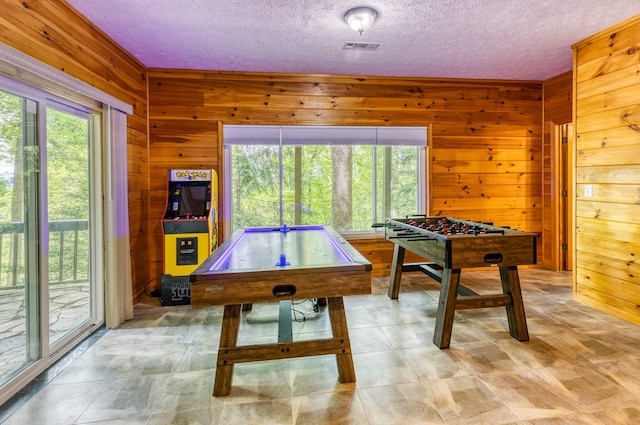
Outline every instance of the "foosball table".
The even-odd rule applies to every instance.
[[[527,341],[529,337],[517,266],[537,263],[536,234],[480,223],[447,217],[412,216],[404,218],[388,219],[384,223],[386,239],[395,243],[388,296],[393,299],[398,299],[402,272],[421,271],[441,283],[433,342],[440,348],[449,348],[455,312],[460,309],[506,307],[510,335],[520,341]],[[488,266],[499,268],[502,292],[480,295],[460,284],[460,275],[463,268],[479,268]],[[406,249],[431,261],[417,264],[403,264]]]

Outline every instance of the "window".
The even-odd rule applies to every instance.
[[[372,223],[385,219],[424,211],[425,188],[424,181],[424,153],[428,133],[426,127],[384,127],[224,126],[226,185],[225,215],[231,218],[231,230],[246,227],[275,226],[285,224],[327,224],[342,232],[372,232]]]

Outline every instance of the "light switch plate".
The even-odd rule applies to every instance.
[[[588,184],[584,186],[584,197],[587,198],[591,198],[593,195],[593,188],[591,184]]]

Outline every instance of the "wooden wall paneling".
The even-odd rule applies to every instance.
[[[372,238],[346,237],[350,244],[362,254],[368,261],[372,263],[372,276],[387,276],[390,274],[393,250],[395,245],[384,238]],[[425,262],[425,259],[407,250],[405,257],[405,263],[416,263]]]
[[[425,211],[420,211],[420,213],[433,214],[433,208],[432,208],[434,188],[438,186],[434,184],[432,169],[432,163],[431,159],[433,154],[434,147],[433,128],[433,123],[429,122],[428,124],[427,135],[427,145],[424,152],[425,156],[423,159],[425,164],[424,174],[423,176],[426,186],[425,188],[426,192],[424,202]]]
[[[562,124],[572,122],[573,85],[573,72],[569,71],[549,79],[543,82],[543,91],[544,107],[543,109],[544,121],[551,121],[557,124]]]
[[[49,1],[36,0],[28,2],[4,2],[1,7],[2,14],[3,42],[54,67],[78,78],[130,104],[140,103],[143,107],[146,103],[146,71],[143,65],[63,1]]]
[[[473,149],[505,149],[531,150],[541,149],[538,145],[539,140],[535,138],[487,136],[477,135],[473,136]],[[452,149],[465,150],[469,148],[470,140],[468,136],[454,136],[440,135],[431,143],[435,148],[444,149]]]
[[[633,263],[634,261],[640,253],[640,243],[637,241],[630,242],[625,240],[605,239],[602,238],[597,235],[590,235],[586,233],[578,233],[576,239],[576,244],[580,246],[580,250],[584,252],[598,252],[599,249],[602,252],[615,252],[620,255],[616,259],[627,263]]]
[[[615,275],[624,273],[628,274],[637,273],[637,266],[629,266],[624,263],[614,261],[610,263],[607,268],[602,262],[592,263],[588,262],[586,254],[577,264],[578,271],[577,275],[581,282],[585,282],[578,288],[579,294],[599,302],[606,301],[609,307],[618,311],[607,310],[630,321],[634,321],[636,307],[640,302],[635,284],[631,283],[624,279],[619,279]],[[606,269],[613,267],[614,273]]]
[[[636,85],[627,85],[608,91],[594,94],[588,97],[583,97],[578,100],[577,104],[577,108],[581,110],[593,110],[596,108],[603,108],[616,109],[625,106],[633,105],[636,100],[640,97],[640,88]]]
[[[461,160],[439,161],[435,160],[439,157],[439,153],[434,149],[432,166],[434,174],[444,173],[453,175],[470,173],[474,174],[485,173],[509,173],[537,175],[541,172],[542,166],[541,161],[531,160],[526,161],[518,160],[503,161],[483,160],[469,161]]]
[[[637,290],[637,286],[634,282],[629,280],[629,276],[637,275],[640,270],[640,265],[631,262],[627,262],[616,260],[605,260],[601,257],[593,254],[585,253],[581,257],[578,262],[579,271],[584,277],[582,285],[590,290],[609,294],[611,297],[615,297],[628,304],[630,308],[628,312],[633,312],[640,303],[640,294]]]
[[[637,105],[637,96],[640,91],[640,51],[640,15],[574,45],[575,95],[574,127],[576,134],[576,240],[574,298],[635,323],[640,323],[639,305],[640,283],[637,262],[640,246],[640,226],[637,220],[640,202],[640,159],[637,154],[640,144],[640,110]],[[588,185],[593,191],[592,197],[586,197],[584,191]]]
[[[430,213],[466,214],[472,211],[475,218],[498,219],[502,224],[530,231],[541,231],[540,213],[542,88],[539,82],[347,76],[250,73],[151,69],[149,73],[149,100],[151,188],[159,187],[152,181],[163,176],[168,166],[185,163],[185,158],[196,158],[221,173],[222,152],[218,138],[223,124],[300,125],[350,125],[429,126],[428,171],[432,186],[429,190]],[[387,273],[391,259],[391,247],[384,243],[356,241],[352,241],[377,261],[377,273]],[[160,251],[152,249],[151,277],[158,281],[161,270]],[[454,199],[445,195],[453,187],[460,192]],[[161,210],[151,207],[151,216],[158,215]],[[163,197],[159,193],[152,196],[154,200]],[[517,181],[515,188],[506,188]],[[159,215],[151,221],[161,221]]]
[[[219,184],[218,191],[218,203],[217,207],[218,215],[218,244],[222,243],[224,239],[223,235],[227,232],[227,228],[231,230],[231,224],[226,214],[223,210],[224,207],[225,191],[223,184]],[[223,127],[222,122],[218,121],[217,134],[217,165],[218,163],[217,170],[219,183],[224,182],[225,178],[226,169],[224,166],[224,156],[225,154],[223,146]]]
[[[464,173],[458,174],[444,172],[442,173],[433,174],[432,179],[437,189],[438,186],[446,188],[447,185],[463,185],[470,186],[475,184],[486,185],[524,185],[536,178],[534,173],[521,172],[513,173],[506,173],[502,174],[485,172],[469,174]]]
[[[128,194],[130,209],[129,221],[130,227],[133,292],[136,297],[142,294],[149,279],[148,258],[148,230],[149,210],[148,190],[147,91],[146,68],[132,56],[72,8],[64,1],[31,0],[27,1],[5,1],[0,3],[0,37],[4,43],[103,91],[133,106],[133,114],[127,118],[128,134],[128,149],[127,168],[129,175],[129,190]],[[69,97],[69,93],[56,93],[64,97]]]
[[[619,127],[608,129],[600,129],[580,134],[580,148],[585,151],[597,149],[619,147],[633,145],[638,136],[634,132],[630,132],[628,127],[624,126],[619,126]]]
[[[574,123],[565,124],[566,130],[567,143],[562,146],[562,154],[564,158],[563,164],[564,180],[564,188],[567,192],[563,207],[564,220],[563,237],[566,244],[566,251],[564,254],[565,270],[573,270],[574,266],[575,250],[575,222],[576,210],[575,201],[576,197],[575,188],[575,138]]]
[[[612,146],[600,146],[599,148],[587,149],[583,149],[579,150],[576,156],[576,165],[579,167],[585,167],[603,165],[628,165],[630,158],[637,158],[640,154],[640,147],[637,143],[635,144]],[[629,128],[625,130],[629,133]]]
[[[636,104],[614,109],[608,109],[590,113],[586,115],[582,115],[578,112],[577,119],[583,118],[581,124],[582,131],[585,132],[616,128],[622,126],[636,125],[636,120],[640,123],[640,107]]]
[[[628,164],[623,167],[611,166],[594,166],[581,168],[577,168],[576,173],[576,177],[580,183],[594,183],[598,182],[607,183],[624,183],[633,184],[640,181],[640,164]]]
[[[557,220],[556,211],[559,200],[558,197],[558,182],[554,172],[556,168],[554,161],[556,156],[553,152],[556,142],[554,122],[548,121],[544,122],[544,129],[543,148],[544,152],[543,171],[543,192],[542,196],[543,200],[543,206],[542,210],[543,220],[541,264],[545,268],[558,270],[557,252],[559,240],[559,235],[557,231]]]
[[[458,197],[470,196],[491,198],[498,197],[525,197],[532,196],[537,197],[542,196],[542,188],[538,185],[517,185],[501,184],[491,185],[479,182],[475,184],[448,184],[447,187],[439,186],[434,187],[432,193],[435,198]]]
[[[608,81],[608,75],[638,63],[638,44],[637,35],[640,31],[640,24],[635,17],[577,43],[573,47],[579,58],[579,67],[575,68],[577,81],[591,80],[603,76]]]
[[[543,204],[542,259],[541,266],[557,271],[563,269],[563,244],[567,243],[567,250],[570,243],[565,242],[564,233],[564,227],[569,220],[564,214],[570,214],[570,208],[566,212],[563,208],[563,176],[571,171],[564,165],[568,163],[562,144],[562,137],[560,125],[571,122],[573,110],[573,71],[568,71],[543,82],[543,126],[544,130],[543,143],[543,181],[542,190]],[[572,194],[570,189],[566,195],[569,200]]]

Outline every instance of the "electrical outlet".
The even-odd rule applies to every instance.
[[[593,195],[593,188],[591,184],[588,184],[584,186],[584,197],[587,198],[591,198]]]

